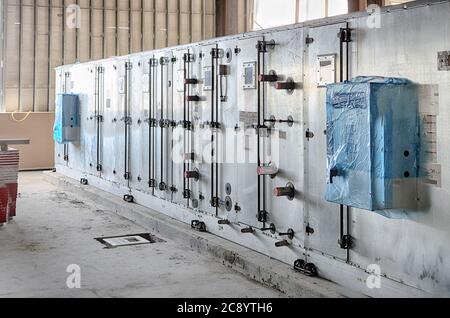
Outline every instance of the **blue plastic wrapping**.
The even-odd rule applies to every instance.
[[[327,142],[328,180],[326,194],[327,201],[352,207],[373,211],[403,208],[399,202],[399,195],[393,192],[400,187],[395,187],[399,182],[412,180],[418,178],[419,162],[419,123],[417,91],[416,86],[406,79],[374,77],[359,77],[349,82],[329,85],[327,89]],[[417,197],[411,197],[411,201],[415,201]]]
[[[79,141],[80,137],[80,115],[79,96],[75,94],[58,94],[56,99],[55,114],[54,139],[57,143],[61,144],[65,144],[73,142]]]

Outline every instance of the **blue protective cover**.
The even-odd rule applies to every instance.
[[[406,79],[374,77],[359,77],[349,82],[329,85],[327,89],[327,142],[328,180],[326,192],[326,201],[372,211],[402,208],[395,202],[393,192],[394,182],[418,177],[419,139],[419,123],[417,89],[415,85]]]
[[[57,143],[61,144],[65,144],[73,142],[79,141],[80,137],[80,113],[79,96],[75,94],[58,94],[56,98],[55,115],[54,135],[54,139]]]

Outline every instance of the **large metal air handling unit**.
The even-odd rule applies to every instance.
[[[158,50],[81,64],[63,66],[57,69],[56,93],[79,95],[80,141],[56,145],[56,167],[58,172],[162,213],[193,226],[195,230],[207,231],[294,266],[302,273],[318,275],[372,296],[450,295],[450,216],[447,202],[450,191],[449,170],[449,136],[450,74],[446,56],[450,55],[450,1],[418,1],[381,11],[381,28],[372,28],[366,12]],[[374,276],[380,280],[382,289],[372,288],[366,282]]]

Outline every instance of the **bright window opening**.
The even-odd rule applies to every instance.
[[[308,1],[301,1],[300,6],[300,20],[301,22],[311,20],[318,19],[326,17],[326,1],[324,0],[315,0],[311,1],[307,0]]]
[[[264,0],[254,0],[254,12],[253,29],[257,30],[292,24],[300,22],[334,16],[348,13],[348,0]]]
[[[328,16],[334,16],[338,15],[347,14],[348,12],[348,0],[330,0],[332,1],[328,1]]]
[[[385,0],[385,4],[386,6],[391,5],[397,5],[402,4],[413,1],[414,0]]]
[[[270,28],[285,25],[292,24],[296,22],[296,0],[255,0],[254,9],[254,30]]]

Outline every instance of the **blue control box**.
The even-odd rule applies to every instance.
[[[61,144],[65,144],[73,142],[76,142],[80,140],[80,100],[78,95],[74,94],[58,94],[56,98],[55,113],[54,138],[55,142]]]
[[[329,85],[327,89],[327,145],[328,179],[326,193],[326,200],[333,203],[373,211],[408,208],[408,202],[415,202],[418,194],[411,190],[411,186],[417,185],[419,167],[420,137],[417,86],[405,79],[372,77],[359,77],[349,82]]]

